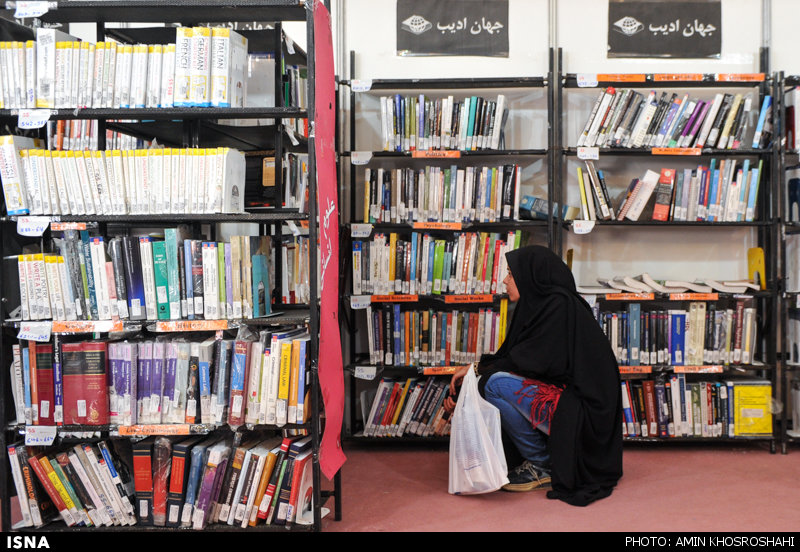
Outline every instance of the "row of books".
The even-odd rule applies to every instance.
[[[188,239],[188,227],[165,228],[163,240],[145,236],[104,237],[90,234],[88,230],[65,230],[62,238],[54,239],[59,254],[25,254],[17,256],[21,313],[22,320],[156,320],[248,318],[263,317],[271,312],[271,291],[274,286],[274,262],[270,237],[232,236],[227,243]]]
[[[394,437],[413,436],[428,437],[449,435],[450,427],[450,413],[441,405],[449,393],[449,378],[443,377],[399,379],[382,378],[376,389],[363,390],[360,397],[364,422],[363,437]]]
[[[449,150],[469,151],[490,149],[495,150],[499,149],[507,114],[506,97],[501,93],[493,100],[477,96],[467,96],[462,99],[456,99],[451,94],[445,98],[429,98],[422,94],[418,96],[397,94],[380,98],[382,143],[384,151]]]
[[[651,219],[656,221],[751,222],[756,219],[756,208],[764,161],[759,161],[757,165],[748,159],[711,159],[710,165],[699,165],[696,170],[663,168],[658,172],[648,169],[644,175],[631,181],[615,213],[602,171],[595,168],[592,161],[586,161],[586,171],[577,168],[583,220],[625,220],[638,221],[646,213],[653,197]]]
[[[685,94],[651,91],[647,94],[631,89],[619,89],[608,87],[600,92],[577,142],[577,146],[638,148],[669,147],[687,148],[692,147],[708,147],[722,149],[741,149],[749,143],[754,148],[763,148],[770,142],[772,131],[772,96],[765,96],[759,109],[751,94],[731,93],[717,93],[712,100],[704,100]],[[752,120],[758,112],[757,122]],[[754,128],[752,137],[747,134]]]
[[[728,307],[709,302],[691,302],[683,309],[642,308],[641,303],[635,302],[629,303],[626,309],[614,311],[597,310],[596,316],[611,344],[620,365],[665,365],[680,366],[749,364],[753,362],[758,337],[756,312],[751,299],[738,299]]]
[[[396,366],[448,366],[478,361],[482,354],[497,351],[505,336],[507,313],[507,302],[502,300],[500,308],[482,308],[472,311],[420,309],[406,309],[397,304],[366,309],[367,332],[370,363],[375,365]]]
[[[289,107],[293,106],[302,109],[307,109],[308,105],[307,91],[308,89],[308,82],[307,68],[302,66],[294,65],[286,65],[284,73],[284,107]],[[290,139],[294,136],[309,138],[308,118],[288,118],[283,120],[284,126],[289,129]]]
[[[14,345],[11,372],[12,393],[18,423],[47,426],[78,425],[94,426],[151,424],[205,424],[239,426],[246,424],[267,424],[280,426],[304,423],[307,418],[306,384],[307,346],[309,335],[301,328],[285,327],[254,334],[245,329],[235,339],[189,337],[134,341],[66,341],[58,335],[49,343],[26,342]]]
[[[82,443],[47,454],[43,449],[25,446],[21,443],[15,443],[7,446],[8,457],[21,513],[21,520],[15,528],[30,527],[38,528],[58,519],[62,520],[67,526],[83,526],[106,525],[128,526],[135,524],[133,477],[129,468],[122,460],[112,441],[107,442],[102,440],[95,443]]]
[[[9,460],[22,516],[16,528],[41,527],[59,518],[68,526],[84,527],[141,526],[182,527],[202,529],[211,524],[225,524],[244,528],[265,524],[287,526],[294,524],[309,525],[312,521],[312,501],[311,436],[253,437],[244,442],[216,437],[150,437],[133,444],[129,450],[116,450],[112,442],[82,443],[48,453],[18,444],[8,445]]]
[[[494,222],[500,220],[517,220],[519,216],[519,194],[521,186],[521,166],[514,164],[492,167],[486,166],[464,167],[451,166],[445,168],[430,166],[417,170],[409,168],[387,169],[366,169],[363,182],[363,223],[448,222]]]
[[[440,239],[427,234],[414,231],[407,237],[397,233],[376,233],[371,241],[352,240],[353,268],[353,291],[354,295],[367,294],[407,294],[438,295],[446,293],[465,294],[505,294],[506,253],[519,247],[521,236],[521,231],[512,231],[505,235],[498,233],[458,233],[447,239]]]
[[[772,386],[767,380],[688,381],[684,373],[670,376],[660,376],[655,379],[622,381],[623,423],[623,435],[627,437],[669,438],[683,437],[704,438],[727,438],[761,436],[772,436],[772,414],[770,408],[772,397]]]
[[[229,148],[164,148],[94,151],[53,151],[37,148],[35,140],[11,135],[0,137],[0,172],[8,215],[101,215],[195,213],[244,213],[245,158],[242,152]]]
[[[53,150],[94,151],[99,150],[99,121],[95,119],[89,120],[85,119],[65,120],[48,120],[46,127],[46,138],[47,149]],[[105,130],[106,150],[124,150],[147,149],[152,146],[152,141],[108,129]]]
[[[244,107],[247,79],[247,38],[226,27],[177,27],[175,44],[120,44],[113,41],[89,43],[54,28],[37,28],[35,40],[0,43],[0,60],[3,107],[7,109],[20,108],[157,108],[180,107]]]

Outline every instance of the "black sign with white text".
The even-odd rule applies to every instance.
[[[446,55],[508,57],[509,53],[508,24],[508,0],[438,0],[434,2],[427,0],[397,0],[397,19],[396,26],[398,55]]]
[[[652,2],[623,2],[609,1],[608,34],[608,57],[660,57],[683,58],[718,58],[721,53],[721,2],[676,2],[672,1]]]

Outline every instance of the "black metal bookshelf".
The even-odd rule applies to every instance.
[[[273,134],[268,143],[258,142],[247,148],[249,127],[244,127],[241,134],[228,135],[234,146],[257,153],[267,145],[275,157],[277,203],[271,208],[255,208],[239,214],[183,214],[50,216],[53,222],[84,222],[93,227],[111,225],[125,229],[140,226],[160,226],[183,223],[197,227],[208,223],[213,234],[216,223],[258,223],[261,232],[280,241],[285,223],[304,222],[310,242],[315,243],[318,237],[316,202],[311,200],[307,214],[284,208],[279,203],[284,185],[281,161],[283,151],[304,151],[308,153],[308,194],[316,198],[317,178],[314,160],[315,145],[313,133],[296,147],[285,146],[283,122],[287,119],[308,119],[313,126],[314,100],[314,28],[313,3],[290,0],[233,0],[223,3],[213,0],[51,1],[48,12],[37,19],[42,24],[95,23],[98,41],[112,35],[118,39],[145,39],[147,29],[106,29],[106,23],[130,22],[192,25],[237,22],[269,21],[275,23],[259,38],[259,31],[242,31],[268,44],[274,44],[276,52],[275,107],[215,108],[89,109],[59,109],[50,111],[50,120],[93,119],[100,121],[100,149],[105,149],[105,128],[113,128],[141,135],[159,136],[149,125],[162,125],[160,132],[173,126],[172,141],[178,147],[200,146],[208,136],[207,131],[219,119],[274,119],[276,123],[260,132]],[[311,336],[308,353],[309,362],[310,415],[308,423],[283,426],[246,426],[245,429],[295,429],[307,431],[312,440],[313,494],[313,525],[291,525],[291,531],[321,531],[324,502],[334,499],[335,519],[341,519],[341,472],[335,474],[332,491],[322,489],[319,451],[324,414],[318,374],[319,292],[317,279],[313,276],[309,284],[310,304],[282,305],[279,296],[272,306],[273,315],[256,319],[216,321],[215,330],[235,330],[241,326],[304,325]],[[306,65],[308,72],[308,108],[284,107],[282,58],[289,63]],[[150,320],[120,324],[122,332],[102,335],[141,335],[146,332],[154,336],[166,332],[211,331],[182,320],[173,326]],[[22,321],[9,318],[9,306],[5,298],[0,309],[3,330],[0,334],[0,364],[9,365],[11,344]],[[298,47],[291,55],[285,48],[281,21],[304,21],[306,25],[307,53]],[[11,529],[11,478],[8,461],[0,462],[0,495],[2,499],[2,528]],[[0,442],[4,451],[11,435],[25,433],[25,427],[9,426],[8,397],[4,397],[0,417]],[[58,428],[58,433],[97,432],[118,439],[119,427],[63,426]],[[203,531],[267,532],[288,530],[283,526],[257,526],[246,529],[213,523]],[[17,217],[3,216],[0,221],[4,229],[3,258],[8,256]],[[188,434],[231,433],[229,426],[215,427],[198,424],[186,430]],[[54,522],[35,531],[93,531],[66,527],[60,522]],[[0,110],[0,118],[12,128],[20,110]],[[168,528],[134,526],[119,529],[140,532],[176,531]],[[16,2],[5,2],[3,18],[12,20]],[[10,389],[8,369],[0,372],[0,389]],[[311,254],[309,274],[317,274],[317,256]],[[227,127],[217,132],[217,139],[222,140],[232,131]],[[12,32],[24,32],[23,25],[9,24]],[[0,272],[0,287],[14,283],[2,281],[4,274]],[[161,28],[160,33],[175,33],[171,28]],[[47,238],[47,230],[44,238],[33,239],[43,245]],[[95,327],[81,330],[97,335]],[[274,281],[281,282],[279,267]],[[116,120],[137,121],[121,123]]]

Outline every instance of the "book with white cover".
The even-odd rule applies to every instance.
[[[159,44],[148,46],[147,77],[147,94],[146,107],[151,108],[155,108],[160,107],[161,103],[160,99],[162,82],[162,72],[163,64],[162,60],[163,54],[163,46]]]
[[[198,107],[207,107],[211,105],[211,29],[207,27],[193,27],[192,32],[190,66],[189,70],[190,76],[190,105]]]
[[[162,56],[161,80],[160,101],[159,107],[165,108],[169,108],[173,107],[175,91],[175,87],[176,69],[175,65],[176,55],[176,44],[169,44],[164,46]]]
[[[20,152],[21,150],[41,147],[38,140],[18,136],[9,135],[0,137],[0,178],[2,182],[7,215],[24,215],[30,213],[30,207],[28,203],[28,184],[25,179],[26,173]]]
[[[696,293],[711,293],[713,289],[709,286],[699,282],[693,282],[678,280],[667,280],[664,284],[668,287],[674,287],[676,288],[685,287],[688,291]]]
[[[176,39],[174,63],[174,94],[173,105],[176,107],[186,107],[191,105],[191,75],[190,71],[192,55],[192,41],[193,31],[191,27],[178,27],[176,30]]]
[[[140,237],[139,241],[145,297],[146,316],[148,320],[157,320],[157,315],[154,266],[153,259],[151,238],[147,237]]]
[[[240,34],[227,27],[217,27],[212,29],[211,46],[211,105],[218,107],[242,107],[244,103],[243,91],[245,84],[247,57],[247,39]]]
[[[245,209],[244,202],[245,180],[245,155],[240,151],[229,148],[223,148],[220,159],[216,162],[220,168],[222,177],[222,186],[221,209],[216,212],[229,213],[243,213]],[[220,206],[220,201],[215,203]]]
[[[75,37],[53,28],[40,28],[36,28],[36,107],[52,109],[56,107],[55,87],[56,83],[56,42],[77,41]]]
[[[648,273],[644,273],[637,277],[637,278],[654,290],[659,293],[684,293],[689,288],[683,287],[668,287],[662,282],[654,280]]]
[[[622,282],[629,287],[640,290],[641,292],[650,293],[655,291],[653,287],[644,282],[632,277],[628,276],[622,276]],[[620,276],[614,279],[619,280]]]
[[[660,177],[659,173],[651,170],[647,170],[644,176],[640,181],[640,186],[638,192],[626,214],[626,218],[636,222],[649,201],[650,198],[658,183]]]

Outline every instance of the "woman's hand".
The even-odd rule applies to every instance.
[[[456,399],[458,395],[458,390],[464,377],[469,370],[473,368],[472,364],[459,368],[453,375],[449,387],[449,396],[445,398],[443,405],[446,410],[450,412],[454,410],[456,403]]]

